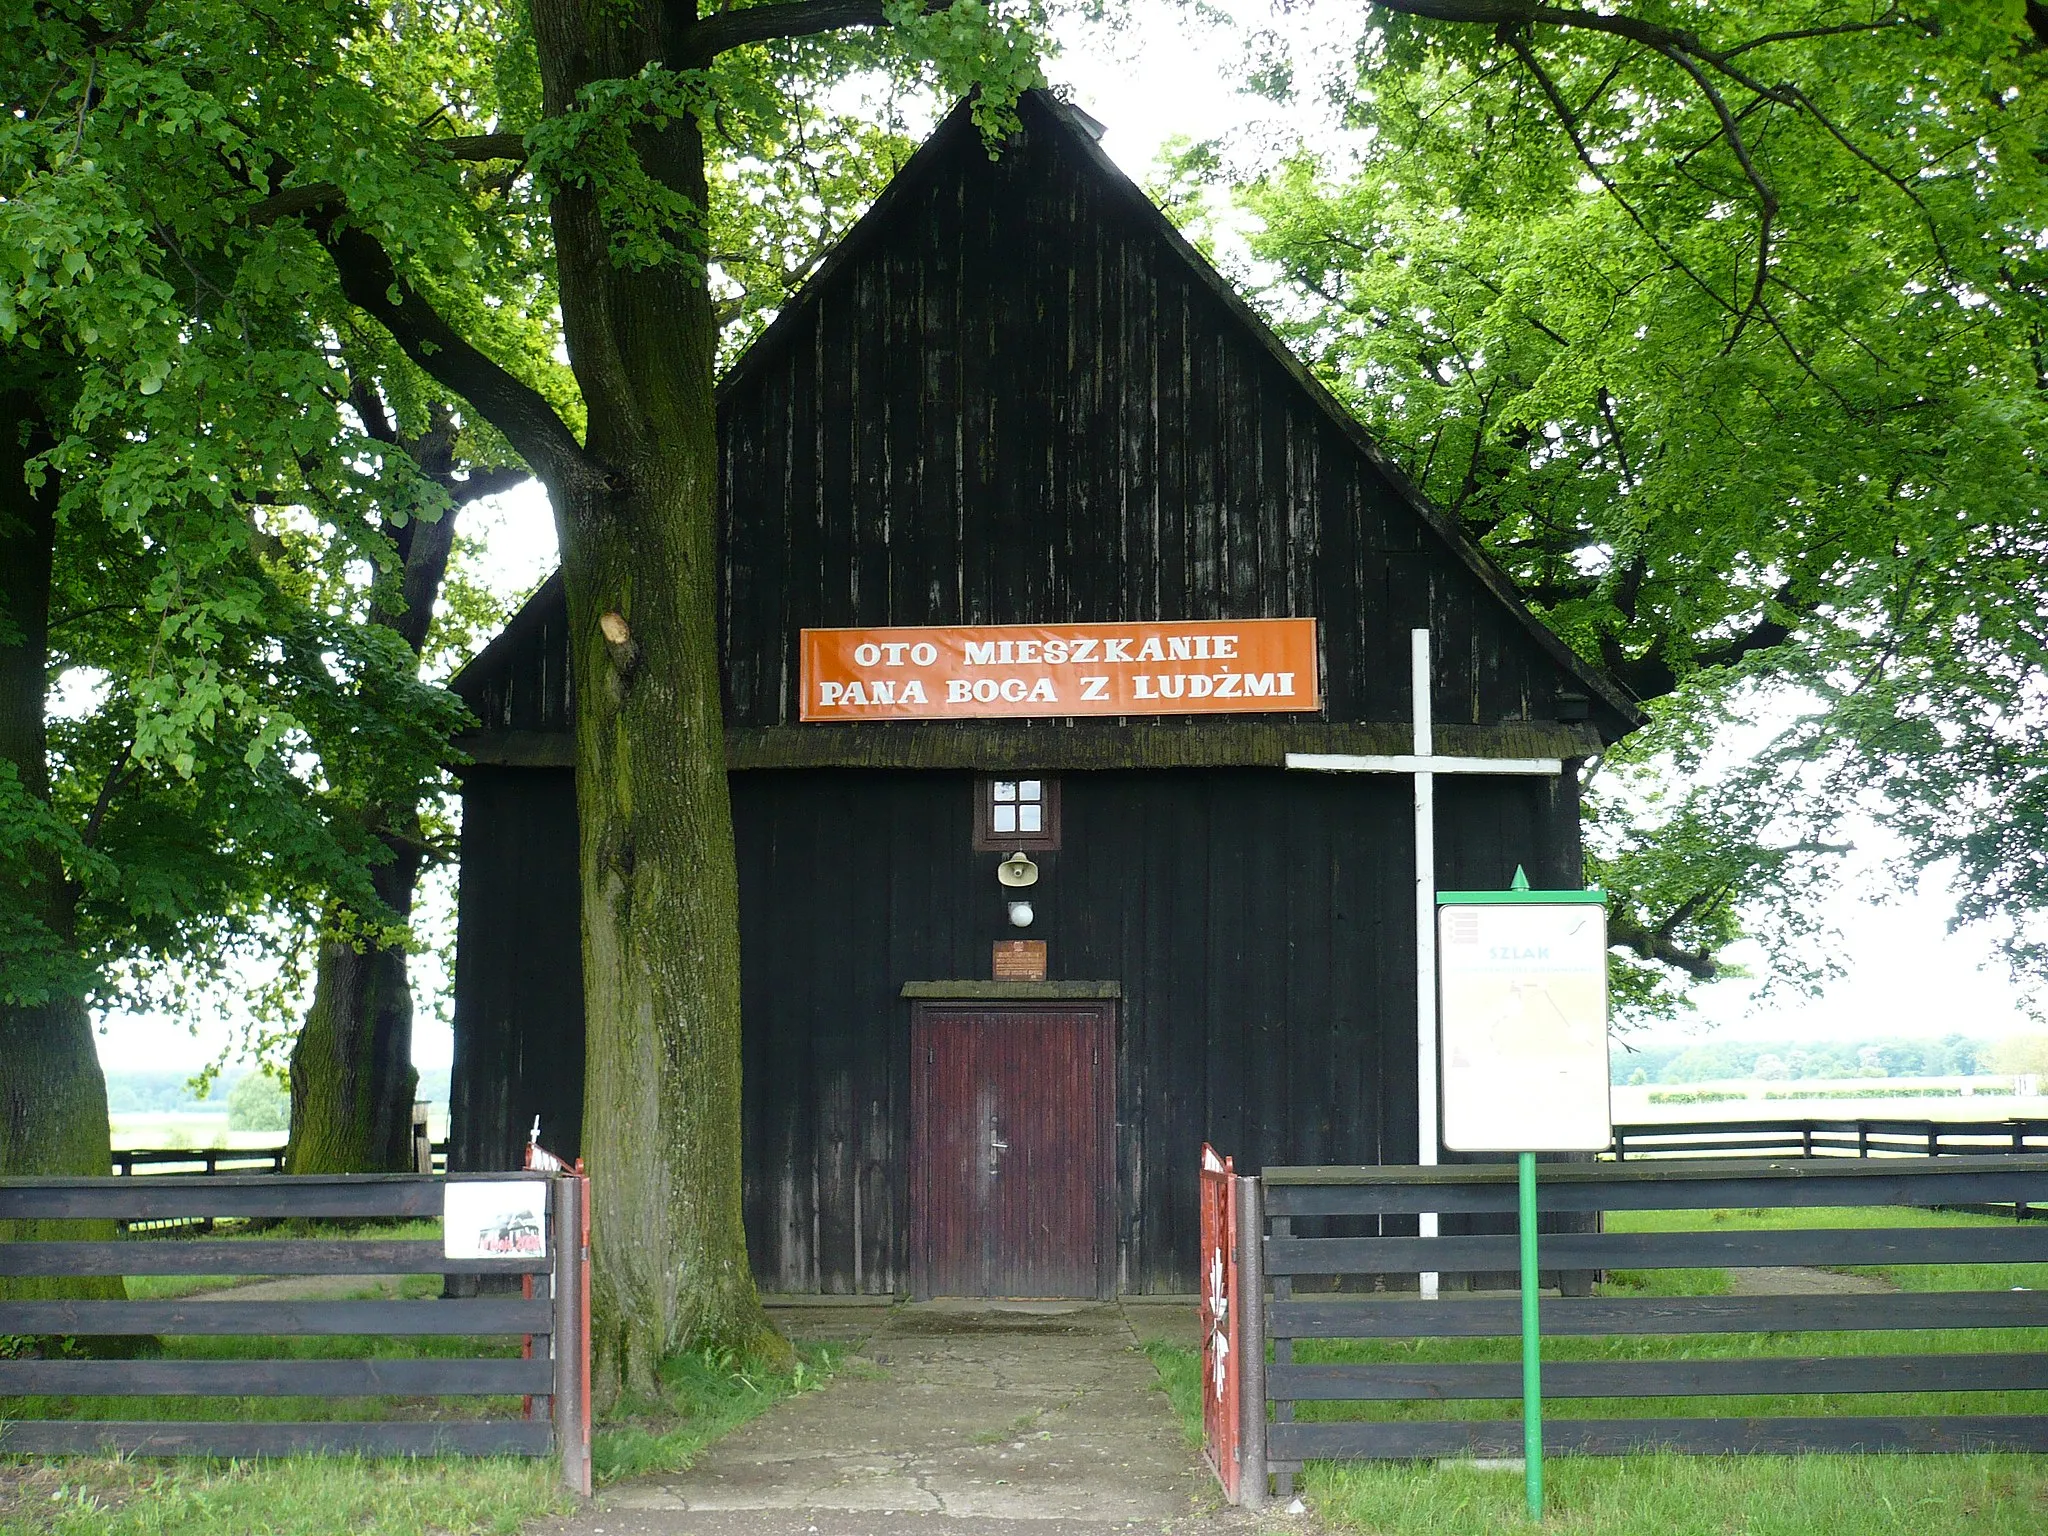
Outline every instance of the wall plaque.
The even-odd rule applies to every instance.
[[[1176,715],[1319,710],[1317,621],[1307,618],[1100,624],[808,629],[801,631],[801,719],[808,722],[972,718]]]
[[[1047,942],[1039,940],[1000,940],[993,943],[992,978],[997,981],[1045,981],[1047,972]]]

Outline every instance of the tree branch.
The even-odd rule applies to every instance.
[[[1651,229],[1647,221],[1594,156],[1580,131],[1578,119],[1569,106],[1556,83],[1520,34],[1516,32],[1509,37],[1510,46],[1537,82],[1568,134],[1581,162],[1615,201],[1659,253],[1712,300],[1733,313],[1735,309],[1716,288],[1697,273]],[[1490,3],[1490,0],[1474,0],[1474,3]]]
[[[1693,32],[1632,16],[1548,5],[1524,0],[1368,0],[1373,6],[1430,20],[1514,27],[1546,25],[1595,31],[1618,36],[1657,50],[1675,49],[1730,72],[1728,63],[1736,54],[1771,43],[1885,30],[1906,23],[1907,19],[1894,8],[1877,19],[1765,34],[1726,50],[1711,49]],[[2029,0],[2030,12],[2036,0]]]
[[[303,215],[340,204],[343,200],[341,189],[334,184],[322,182],[284,188],[253,204],[244,215],[244,221],[253,226],[261,226],[285,218]]]
[[[789,3],[765,4],[722,10],[700,20],[686,20],[674,30],[681,40],[674,63],[679,68],[703,67],[724,52],[750,44],[818,35],[855,27],[883,27],[888,25],[881,0],[793,0]],[[926,10],[943,9],[950,0],[926,0]],[[671,4],[671,13],[681,8]]]
[[[1673,966],[1700,981],[1710,981],[1722,974],[1724,967],[1714,955],[1703,949],[1688,949],[1677,943],[1661,928],[1651,930],[1625,911],[1618,910],[1610,916],[1609,942],[1628,948],[1642,958]]]
[[[1688,74],[1707,98],[1722,125],[1722,133],[1758,198],[1759,216],[1756,273],[1749,299],[1744,303],[1721,355],[1730,354],[1760,303],[1769,271],[1772,232],[1779,205],[1776,193],[1756,167],[1735,118],[1721,94],[1696,63],[1682,51],[1674,48],[1659,48],[1654,50]]]
[[[522,466],[497,466],[473,469],[461,480],[448,479],[445,486],[458,509],[488,497],[504,493],[532,478],[531,472]]]
[[[553,485],[569,485],[593,472],[582,448],[553,407],[538,393],[460,335],[400,273],[380,241],[342,217],[337,206],[329,204],[308,221],[333,258],[345,298],[385,327],[410,359],[426,373],[467,402],[504,435],[537,474]]]
[[[525,161],[527,152],[523,135],[517,133],[502,132],[484,135],[462,136],[425,141],[435,150],[460,162],[481,162],[498,160]]]

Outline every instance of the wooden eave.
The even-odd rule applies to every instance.
[[[1095,770],[1224,767],[1284,767],[1287,753],[1399,755],[1412,749],[1411,726],[1396,722],[1342,722],[1254,717],[1222,717],[1213,719],[1140,721],[1055,719],[953,722],[856,723],[831,726],[728,727],[725,736],[728,771],[819,768],[1070,772]],[[1592,723],[1517,722],[1436,727],[1434,746],[1441,755],[1509,759],[1581,759],[1601,753],[1603,740]],[[459,735],[452,744],[471,767],[574,767],[574,739],[568,731],[492,730]]]

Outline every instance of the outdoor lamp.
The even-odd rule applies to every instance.
[[[997,866],[998,881],[1005,889],[1016,890],[1034,885],[1039,877],[1038,867],[1023,851],[1016,851]],[[1007,902],[1008,919],[1012,926],[1025,929],[1033,923],[1034,915],[1031,903],[1024,899],[1014,899]]]

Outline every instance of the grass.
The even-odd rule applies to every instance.
[[[1692,1457],[1652,1454],[1617,1458],[1559,1458],[1545,1463],[1550,1515],[1543,1529],[1555,1536],[2036,1536],[2048,1528],[2048,1456]],[[1323,1462],[1305,1467],[1297,1487],[1327,1525],[1376,1536],[1476,1536],[1527,1531],[1522,1478],[1456,1464]],[[1993,1393],[1552,1401],[1546,1416],[1710,1415],[1715,1413],[2048,1412],[2048,1393]],[[1545,1341],[1545,1360],[1728,1355],[1928,1352],[1985,1348],[1981,1330],[1921,1333],[1817,1334]],[[1996,1218],[1912,1210],[1614,1213],[1609,1230],[1751,1229],[1808,1227],[2005,1225]],[[1433,1340],[1299,1342],[1298,1360],[1514,1360],[1518,1340]],[[2048,1265],[1960,1265],[1856,1268],[1911,1291],[2048,1288]],[[1519,1401],[1478,1403],[1298,1404],[1299,1419],[1518,1417]],[[1146,1347],[1187,1438],[1200,1442],[1202,1364],[1196,1351],[1155,1342]],[[1725,1271],[1610,1272],[1604,1290],[1619,1295],[1725,1294],[1730,1285]],[[1998,1330],[1995,1348],[2048,1349],[2048,1330]]]
[[[2004,1536],[2035,1536],[2048,1526],[2048,1464],[2039,1458],[1927,1456],[1697,1458],[1673,1456],[1556,1459],[1545,1463],[1548,1536]],[[1424,1465],[1320,1463],[1308,1467],[1299,1488],[1327,1525],[1383,1536],[1478,1536],[1529,1531],[1520,1476]]]
[[[1702,1457],[1643,1455],[1617,1458],[1555,1458],[1545,1463],[1549,1536],[2037,1536],[2048,1527],[2048,1458],[2018,1456]],[[1326,1527],[1378,1536],[1500,1536],[1529,1531],[1521,1476],[1448,1463],[1319,1463],[1306,1467],[1296,1487]],[[1189,1444],[1201,1442],[1201,1362],[1198,1352],[1156,1341],[1146,1346]]]
[[[733,1357],[729,1352],[684,1354],[663,1363],[659,1398],[626,1403],[600,1428],[593,1441],[593,1474],[598,1483],[688,1467],[703,1448],[789,1396],[823,1387],[841,1366],[840,1354],[828,1348],[799,1344],[799,1361],[792,1372],[784,1373]]]
[[[1164,1392],[1181,1426],[1184,1438],[1191,1447],[1201,1447],[1204,1437],[1202,1398],[1203,1369],[1199,1351],[1153,1339],[1142,1346],[1160,1374],[1156,1389]]]
[[[0,1536],[330,1536],[469,1536],[516,1532],[531,1519],[572,1509],[574,1501],[560,1489],[553,1464],[514,1459],[371,1460],[357,1457],[309,1457],[248,1462],[148,1461],[100,1458],[0,1465]]]
[[[330,1222],[273,1222],[260,1224],[221,1226],[205,1237],[188,1237],[180,1232],[159,1238],[137,1237],[133,1241],[227,1242],[257,1240],[278,1240],[310,1237],[335,1240],[436,1241],[442,1236],[439,1220],[415,1220],[345,1226]],[[130,1300],[172,1300],[258,1281],[260,1276],[147,1275],[126,1277],[125,1288]],[[440,1295],[443,1277],[436,1275],[405,1276],[400,1295],[408,1300]],[[364,1296],[383,1296],[385,1292],[365,1290]]]
[[[532,1519],[573,1509],[551,1460],[450,1458],[377,1460],[343,1456],[232,1462],[92,1457],[43,1462],[0,1458],[0,1536],[468,1536],[516,1532]],[[626,1403],[599,1424],[593,1445],[593,1474],[600,1485],[631,1476],[686,1468],[706,1446],[792,1394],[821,1387],[842,1364],[834,1351],[802,1345],[794,1372],[778,1372],[724,1353],[685,1354],[665,1362],[656,1398]],[[514,1399],[234,1399],[224,1415],[221,1399],[129,1399],[14,1400],[0,1403],[1,1418],[35,1401],[41,1416],[151,1418],[421,1417],[457,1402],[463,1412],[517,1413]],[[168,1358],[264,1358],[517,1352],[515,1340],[422,1339],[260,1339],[187,1337],[164,1341]]]

